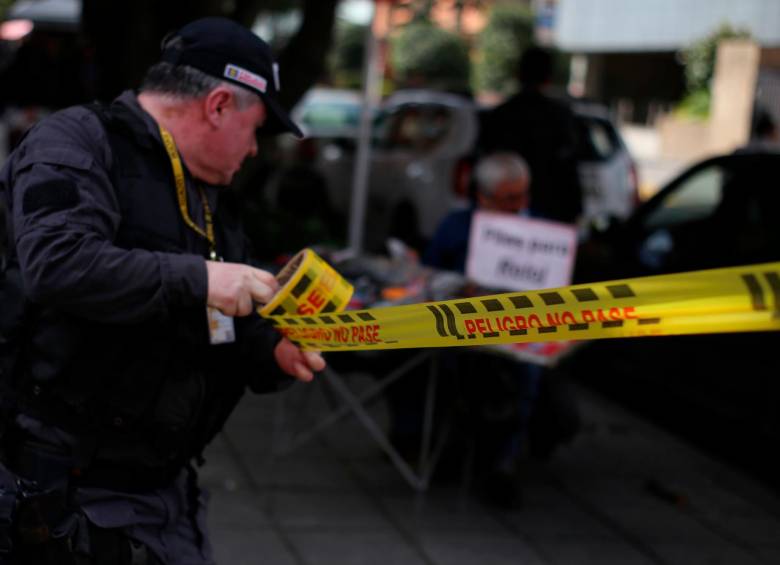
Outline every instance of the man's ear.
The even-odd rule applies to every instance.
[[[233,94],[227,87],[220,86],[210,91],[206,97],[204,103],[204,111],[206,119],[212,127],[218,127],[222,120],[225,110],[229,108],[234,102],[233,98]]]

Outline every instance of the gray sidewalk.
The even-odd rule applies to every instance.
[[[310,385],[314,406],[324,403],[320,384],[296,386],[279,396],[247,396],[207,455],[201,482],[212,491],[210,525],[219,564],[361,565],[560,564],[572,565],[589,564],[780,564],[780,497],[658,429],[589,392],[578,389],[585,427],[575,441],[559,450],[549,463],[529,461],[522,470],[524,505],[519,511],[501,511],[488,506],[458,485],[436,486],[423,495],[413,492],[351,416],[287,456],[269,461],[268,452],[280,400],[284,399],[288,419]],[[386,422],[385,410],[380,402],[372,409],[378,419]],[[365,386],[365,377],[349,380],[353,387]]]

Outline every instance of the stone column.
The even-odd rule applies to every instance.
[[[718,50],[712,88],[709,140],[710,150],[714,153],[726,153],[748,142],[750,134],[751,121],[760,57],[760,48],[754,41],[743,39],[721,41]]]

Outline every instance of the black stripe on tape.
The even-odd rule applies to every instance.
[[[385,340],[384,343],[391,344],[398,343],[398,340]]]
[[[576,323],[574,324],[570,324],[569,326],[569,330],[572,331],[578,331],[585,330],[589,329],[589,323]]]
[[[541,327],[537,329],[540,334],[553,333],[557,332],[557,327],[555,326],[551,326],[547,327]]]
[[[519,309],[522,308],[527,308],[534,307],[529,297],[524,295],[519,295],[517,296],[510,296],[509,299],[512,303],[514,307]]]
[[[461,314],[471,314],[476,313],[476,309],[471,303],[467,302],[463,302],[461,303],[456,303],[455,305]]]
[[[612,296],[617,299],[634,297],[636,295],[628,284],[619,284],[617,285],[609,285],[606,287]]]
[[[642,318],[638,319],[638,324],[641,325],[649,325],[658,324],[661,322],[661,318],[657,317],[655,318]]]
[[[354,320],[350,315],[346,314],[342,314],[338,315],[339,320],[345,323],[354,323]]]
[[[292,318],[285,318],[285,320],[284,321],[290,325],[298,325],[298,321]]]
[[[498,332],[490,332],[482,334],[484,338],[494,338],[499,336],[501,334]]]
[[[776,316],[780,311],[780,276],[775,272],[765,272],[764,275],[772,290],[774,298],[775,306],[774,310]]]
[[[443,337],[448,337],[444,327],[444,319],[442,315],[436,307],[432,305],[426,305],[427,309],[433,313],[435,320],[436,330],[439,335]]]
[[[286,313],[285,309],[281,306],[279,306],[273,310],[270,314],[270,315],[275,316],[280,316]]]
[[[361,320],[366,321],[375,321],[375,319],[370,313],[366,312],[362,312],[357,314],[357,315]]]
[[[336,323],[334,319],[332,317],[328,316],[321,315],[320,318],[321,321],[327,324],[332,324]]]
[[[308,287],[312,281],[305,273],[300,280],[291,291],[292,296],[296,298],[300,297],[300,296]]]
[[[504,307],[498,299],[486,299],[481,301],[485,308],[488,312],[503,311]]]
[[[336,305],[333,301],[329,301],[321,311],[321,313],[329,313],[334,312],[338,309]]]
[[[764,298],[764,291],[755,275],[751,274],[746,274],[741,277],[747,287],[751,297],[753,309],[757,311],[762,311],[767,309],[767,308]]]
[[[514,336],[527,335],[528,331],[527,329],[516,329],[514,330],[510,330],[510,336]]]
[[[546,305],[550,306],[553,305],[564,304],[565,302],[563,298],[559,293],[555,292],[547,292],[543,293],[538,294],[542,299]]]
[[[317,321],[315,319],[308,317],[301,318],[306,324],[315,325],[317,324]]]
[[[594,290],[590,288],[582,288],[580,289],[572,289],[572,294],[574,295],[578,302],[583,302],[594,301],[598,300],[598,297]]]
[[[451,335],[455,336],[456,338],[460,340],[464,339],[464,336],[459,333],[456,323],[456,320],[454,314],[450,308],[447,305],[443,304],[440,307],[444,313],[446,317],[449,330]]]
[[[602,322],[602,328],[611,328],[622,327],[624,324],[623,320],[615,320],[611,321],[608,321]]]
[[[468,339],[475,339],[477,337],[476,334],[471,334],[467,335]]]

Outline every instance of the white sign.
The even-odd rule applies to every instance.
[[[570,285],[576,251],[577,239],[576,229],[571,225],[492,212],[476,211],[473,216],[466,266],[467,277],[485,287],[512,290],[533,290]]]

